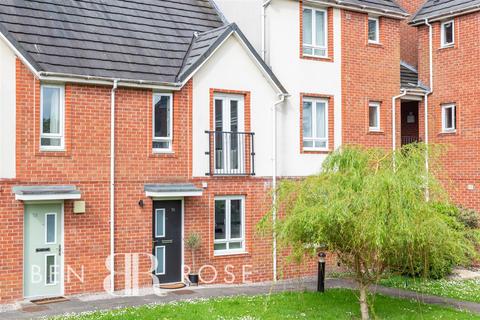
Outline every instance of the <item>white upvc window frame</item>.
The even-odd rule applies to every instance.
[[[41,151],[65,151],[65,86],[57,84],[46,84],[41,84],[40,97],[40,140],[39,142]],[[43,98],[44,96],[44,88],[49,88],[60,89],[60,127],[59,133],[43,133],[43,124],[44,102]],[[60,146],[42,146],[42,138],[49,139],[60,139]]]
[[[380,102],[371,101],[368,105],[368,117],[369,131],[372,132],[379,132],[381,131],[380,118],[381,120],[380,114],[381,116],[381,104]],[[375,107],[376,111],[377,126],[373,126],[373,128],[370,124],[370,109]]]
[[[329,151],[329,116],[329,98],[316,98],[304,97],[301,105],[302,111],[302,145],[304,151]],[[326,113],[325,122],[326,138],[320,138],[316,137],[317,125],[316,120],[317,122],[317,115],[316,117],[317,112],[316,103],[321,102],[325,103]],[[306,137],[304,133],[303,123],[305,115],[304,110],[304,102],[312,102],[312,137]],[[325,147],[315,147],[315,141],[326,141]],[[309,140],[313,141],[313,147],[305,147],[305,140]]]
[[[165,218],[166,214],[166,210],[164,208],[160,208],[155,210],[155,237],[157,238],[161,238],[165,237],[165,224],[166,220]],[[158,213],[162,213],[162,222],[163,228],[161,233],[158,232],[161,230],[158,230]]]
[[[445,21],[441,23],[441,29],[440,27],[441,37],[441,47],[444,48],[454,46],[455,42],[455,23],[454,19],[450,19],[452,20]],[[450,22],[452,25],[452,42],[447,43],[446,40],[445,29],[445,25],[449,24]]]
[[[213,201],[225,201],[225,239],[215,239],[215,204],[214,207],[214,220],[213,224],[214,228],[214,233],[213,237],[214,241],[214,245],[226,243],[227,245],[227,249],[219,250],[214,250],[214,256],[218,256],[240,254],[246,253],[245,224],[245,196],[216,196]],[[241,238],[231,238],[231,200],[241,200]],[[241,242],[242,244],[241,248],[235,249],[228,249],[228,244],[232,242]]]
[[[155,271],[155,275],[165,275],[166,273],[166,247],[165,245],[161,245],[159,246],[155,246],[155,258],[158,264],[158,249],[161,248],[162,248],[162,272],[158,272],[158,265],[156,266]]]
[[[312,44],[305,43],[305,37],[303,34],[302,45],[302,54],[303,56],[324,58],[328,58],[329,53],[328,50],[328,36],[329,32],[328,27],[328,13],[326,9],[320,8],[316,8],[305,6],[302,9],[302,17],[304,14],[304,10],[312,10]],[[324,46],[320,46],[316,44],[317,24],[316,16],[316,12],[324,12],[324,34],[325,44]],[[315,49],[321,50],[325,50],[325,55],[315,55]],[[305,48],[312,48],[312,54],[305,53]],[[303,32],[304,25],[303,27],[304,19],[301,27]]]
[[[44,226],[45,232],[45,244],[48,245],[52,245],[57,243],[57,213],[53,212],[51,213],[46,213],[44,219],[45,228]],[[53,242],[49,242],[48,239],[48,218],[49,216],[53,216],[54,218],[54,240]]]
[[[173,136],[174,132],[173,127],[173,115],[174,111],[173,100],[173,93],[154,92],[152,96],[152,142],[168,142],[168,148],[153,148],[153,144],[152,147],[153,153],[173,153]],[[164,96],[169,97],[169,107],[170,109],[169,118],[166,120],[169,121],[169,133],[170,137],[155,137],[155,98],[159,96],[162,97]]]
[[[57,255],[55,254],[49,253],[44,256],[45,275],[44,284],[46,286],[54,286],[58,284],[59,278],[58,280],[59,273],[57,261]],[[52,257],[54,258],[54,262],[53,266],[54,267],[49,270],[48,269],[48,257]],[[48,276],[50,270],[50,276],[54,275],[53,276],[54,281],[53,281],[49,283],[50,278],[49,280]]]
[[[368,43],[377,44],[381,43],[380,42],[380,22],[378,17],[369,16],[367,22],[367,33]],[[371,40],[369,36],[370,36],[370,21],[374,21],[375,23],[376,32],[375,33],[375,40]]]
[[[457,115],[456,104],[452,103],[448,104],[441,105],[442,109],[442,132],[445,133],[452,133],[456,132],[457,128]],[[451,110],[452,114],[452,121],[453,127],[446,127],[446,116],[447,112],[450,112],[447,110]]]

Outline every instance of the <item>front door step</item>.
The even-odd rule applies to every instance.
[[[171,290],[184,288],[186,286],[185,284],[180,282],[181,283],[177,283],[167,284],[164,285],[162,284],[158,286],[162,289],[164,289]]]
[[[64,297],[50,297],[48,298],[31,300],[29,301],[37,305],[42,305],[54,303],[63,302],[69,301],[70,300]]]

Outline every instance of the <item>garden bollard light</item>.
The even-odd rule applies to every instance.
[[[325,269],[326,259],[326,255],[324,252],[320,252],[318,256],[319,256],[318,267],[318,276],[317,291],[320,292],[325,292]]]

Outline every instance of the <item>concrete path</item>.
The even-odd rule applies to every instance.
[[[164,296],[159,297],[146,289],[141,296],[133,297],[112,297],[105,294],[69,297],[69,301],[39,306],[24,302],[22,309],[0,313],[0,319],[4,320],[17,319],[36,319],[71,313],[77,313],[100,310],[104,310],[158,303],[165,303],[176,301],[239,295],[253,295],[266,294],[272,292],[313,290],[317,289],[315,279],[301,279],[299,280],[283,281],[276,284],[268,283],[244,285],[217,286],[189,287],[183,289],[170,291]],[[378,286],[373,289],[378,293],[394,297],[412,299],[422,302],[452,307],[458,309],[467,310],[480,314],[480,304],[433,296],[424,295],[409,291]],[[349,288],[354,289],[355,285],[352,281],[340,279],[328,279],[326,284],[327,288]]]

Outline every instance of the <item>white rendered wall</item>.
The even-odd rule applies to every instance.
[[[16,119],[16,113],[15,109],[16,105],[15,79],[15,55],[4,42],[5,41],[0,40],[0,179],[7,178],[15,178],[15,141]]]
[[[304,176],[319,173],[323,161],[327,156],[323,154],[301,154],[300,149],[300,93],[306,93],[330,95],[334,97],[334,145],[337,149],[342,142],[341,105],[342,107],[341,84],[341,17],[339,9],[333,9],[334,39],[334,62],[328,62],[300,59],[300,25],[299,2],[292,0],[272,0],[266,11],[266,60],[269,65],[291,96],[279,110],[278,117],[278,149],[277,160],[279,176]],[[244,1],[228,0],[216,0],[228,20],[236,22],[249,39],[255,45],[258,52],[261,44],[261,15],[256,13],[261,11],[261,1],[249,0]],[[257,19],[259,20],[250,26],[250,19]],[[255,3],[257,8],[250,8]]]
[[[251,92],[251,131],[255,133],[255,174],[260,177],[271,176],[272,170],[272,115],[271,108],[277,97],[277,92],[259,69],[254,61],[235,36],[231,36],[195,75],[193,79],[193,177],[204,177],[209,168],[209,158],[205,153],[209,148],[209,140],[205,130],[210,130],[210,89],[219,89]]]
[[[300,32],[299,5],[298,1],[284,0],[274,0],[267,9],[269,42],[267,48],[267,55],[274,72],[291,95],[286,104],[280,109],[278,137],[278,172],[280,176],[304,176],[319,172],[323,161],[327,155],[321,154],[301,154],[300,149],[300,93],[332,95],[334,99],[334,145],[335,149],[340,146],[342,137],[341,108],[342,104],[341,67],[341,19],[340,10],[333,9],[334,41],[334,63],[312,60],[300,59],[299,55],[300,49]],[[329,117],[333,116],[330,112]]]
[[[222,12],[228,21],[237,23],[240,27],[242,31],[260,55],[261,49],[261,9],[262,3],[266,0],[214,0],[218,7]]]

